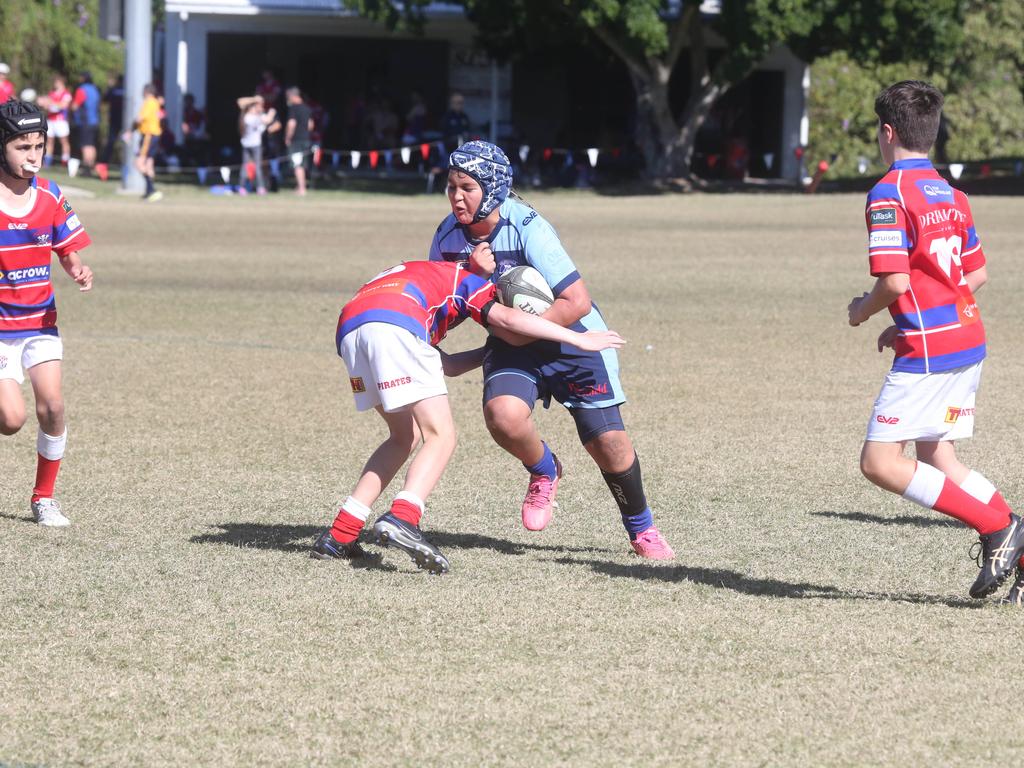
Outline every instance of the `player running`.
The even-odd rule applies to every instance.
[[[880,152],[890,169],[868,194],[866,215],[870,272],[877,279],[871,291],[849,302],[849,324],[856,327],[887,307],[895,322],[878,338],[878,350],[891,346],[895,351],[894,363],[875,402],[861,456],[861,471],[871,482],[909,500],[951,516],[974,528],[980,536],[980,573],[970,589],[971,598],[986,598],[1004,581],[1024,551],[1024,526],[989,480],[957,460],[952,441],[973,436],[976,393],[986,352],[985,335],[974,294],[987,280],[986,263],[966,195],[945,183],[927,158],[937,136],[943,100],[942,93],[928,83],[904,80],[885,89],[875,101]],[[907,442],[915,441],[917,462],[902,455]],[[1011,598],[1024,592],[1024,571],[1020,570]]]
[[[421,568],[440,575],[449,569],[448,559],[419,530],[425,502],[454,452],[456,436],[443,375],[456,376],[480,365],[478,354],[443,355],[436,347],[450,329],[469,317],[484,326],[529,337],[547,339],[583,350],[597,351],[621,346],[624,342],[615,332],[603,329],[580,333],[496,303],[496,286],[485,278],[472,273],[465,263],[408,262],[383,272],[362,287],[341,311],[336,338],[338,352],[345,362],[358,411],[375,408],[388,425],[389,436],[369,458],[355,487],[339,511],[331,528],[323,532],[313,545],[313,557],[356,560],[366,555],[357,542],[372,505],[423,440],[408,469],[402,490],[395,497],[388,512],[379,517],[372,527],[377,538],[385,546],[393,544],[407,552]]]
[[[57,327],[55,302],[50,278],[51,250],[57,253],[61,266],[83,291],[91,290],[93,276],[89,267],[82,264],[77,252],[91,242],[78,218],[56,185],[36,176],[43,161],[47,124],[41,111],[29,103],[13,99],[0,106],[0,257],[0,432],[9,436],[19,431],[26,421],[26,406],[20,389],[27,369],[34,395],[38,422],[36,479],[31,498],[31,509],[36,521],[43,526],[68,526],[70,522],[53,496],[56,478],[67,441],[61,385],[62,344]]]
[[[486,425],[497,443],[522,462],[531,475],[521,512],[523,524],[528,530],[541,531],[550,522],[562,466],[547,444],[541,440],[531,417],[534,404],[539,398],[559,400],[573,416],[581,442],[597,464],[617,504],[634,553],[647,559],[671,559],[675,554],[656,527],[645,496],[638,457],[624,427],[619,407],[626,400],[618,378],[618,361],[614,350],[594,353],[543,341],[517,347],[492,335],[485,347],[475,351],[484,367],[483,405]],[[511,196],[512,168],[502,149],[484,141],[470,141],[451,153],[447,192],[453,212],[440,223],[428,252],[431,261],[496,260],[498,275],[518,265],[531,265],[542,274],[556,298],[543,317],[565,327],[580,330],[607,328],[585,284],[550,224],[532,208]]]

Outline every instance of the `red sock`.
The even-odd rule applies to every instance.
[[[980,501],[946,478],[938,498],[932,508],[957,519],[972,527],[981,535],[987,535],[1005,527],[1010,523],[1009,510],[1001,510]]]
[[[1012,510],[1000,493],[996,491],[987,504],[995,509],[1010,515]]]
[[[343,509],[340,509],[332,525],[331,532],[333,538],[340,543],[351,543],[357,539],[365,522],[363,521]]]
[[[37,469],[35,483],[31,500],[33,502],[37,501],[41,498],[49,498],[53,497],[55,483],[59,468],[61,463],[60,459],[52,460],[44,458],[41,454],[37,454]]]
[[[414,526],[419,526],[422,513],[421,509],[417,505],[403,499],[396,498],[391,505],[390,512],[396,517]]]

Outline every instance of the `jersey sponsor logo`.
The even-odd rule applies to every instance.
[[[65,213],[72,213],[72,208],[68,200],[65,199],[63,202],[62,207]]]
[[[522,220],[522,225],[524,228],[530,224],[536,217],[538,215],[536,211],[532,211]]]
[[[0,369],[2,369],[6,368],[8,363],[8,359],[6,356],[0,355]]]
[[[952,188],[944,182],[939,180],[919,180],[914,183],[918,188],[929,204],[950,203],[954,203]]]
[[[8,230],[24,230],[28,229],[28,224],[23,222],[12,222],[7,225]]]
[[[37,245],[42,246],[46,246],[51,244],[51,235],[47,233],[48,234],[40,234],[36,235]]]
[[[5,281],[11,283],[25,282],[44,279],[48,280],[50,276],[50,268],[48,264],[44,266],[40,266],[9,270],[5,273],[0,271],[0,281]]]
[[[975,408],[970,408],[948,407],[945,422],[949,424],[955,424],[961,416],[966,417],[973,417],[975,413]]]
[[[870,221],[871,225],[897,224],[897,215],[896,208],[881,208],[870,211]]]
[[[869,247],[890,246],[903,246],[903,235],[902,231],[885,230],[881,231],[872,231],[869,238]]]
[[[412,377],[406,376],[386,381],[377,382],[378,390],[385,390],[395,388],[412,383]]]
[[[893,425],[898,424],[901,418],[894,416],[886,416],[880,414],[876,416],[876,421],[879,423]]]
[[[71,230],[78,229],[81,225],[80,221],[76,214],[70,215],[65,222],[67,227]]]
[[[954,208],[934,211],[918,215],[920,226],[923,228],[930,225],[934,225],[952,221],[959,223],[967,223],[967,216],[964,212]]]
[[[357,394],[366,392],[366,388],[362,377],[350,377],[350,385],[353,393]]]

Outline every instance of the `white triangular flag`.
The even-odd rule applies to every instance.
[[[963,164],[959,163],[954,163],[949,165],[949,169],[952,176],[956,180],[960,178],[964,169]]]
[[[407,164],[410,162],[411,154],[411,148],[407,146],[401,147],[401,156],[403,164]]]
[[[351,157],[351,167],[354,169],[358,167],[360,160],[362,154],[358,151],[351,151],[350,155]]]
[[[224,183],[227,184],[230,182],[231,172],[229,166],[221,166],[220,169],[220,174]]]
[[[75,177],[79,169],[80,164],[80,160],[76,158],[69,158],[67,161],[67,168],[69,177]]]
[[[591,167],[595,167],[598,159],[598,154],[599,152],[598,148],[588,148],[587,153],[588,157]]]
[[[529,154],[530,149],[529,145],[523,144],[519,149],[519,154],[521,162],[525,163]]]
[[[862,156],[858,158],[858,172],[863,175],[867,172],[868,166],[868,161],[866,157]]]
[[[774,160],[774,153],[769,152],[764,154],[764,161],[766,169],[770,171],[772,169]]]

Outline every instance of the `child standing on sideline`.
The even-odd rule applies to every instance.
[[[986,598],[1005,580],[1024,551],[1024,526],[992,484],[983,476],[958,461],[952,441],[973,435],[976,393],[986,352],[985,335],[974,293],[987,281],[986,263],[966,196],[942,180],[927,158],[936,138],[944,97],[935,87],[920,81],[901,81],[884,90],[875,101],[880,152],[890,169],[868,194],[866,211],[870,272],[877,279],[872,291],[852,300],[848,307],[849,325],[857,326],[887,307],[896,323],[880,335],[877,348],[893,347],[896,356],[873,410],[861,456],[861,471],[871,482],[909,500],[951,516],[974,528],[981,538],[980,573],[970,589],[971,598]],[[915,441],[917,462],[902,455],[907,441]]]
[[[56,309],[50,276],[51,250],[56,252],[62,267],[84,292],[92,288],[92,271],[79,260],[77,252],[91,242],[78,218],[56,185],[36,176],[43,162],[47,126],[43,113],[33,105],[14,99],[0,105],[0,296],[0,433],[11,435],[19,431],[27,419],[21,387],[27,369],[34,395],[38,422],[36,479],[30,506],[37,523],[47,526],[68,526],[70,522],[53,496],[54,485],[67,440],[61,384],[62,344],[56,324]]]
[[[408,553],[420,567],[438,575],[449,570],[448,560],[418,529],[425,502],[454,452],[456,436],[443,375],[456,376],[480,365],[479,356],[471,354],[443,355],[436,347],[450,329],[469,317],[487,327],[531,337],[547,339],[591,351],[620,347],[624,342],[616,332],[604,330],[579,333],[496,302],[496,285],[470,271],[465,263],[408,262],[383,272],[361,288],[342,310],[336,336],[338,352],[345,362],[358,411],[375,408],[387,424],[390,435],[369,458],[355,487],[339,511],[331,528],[323,532],[314,544],[313,557],[355,560],[366,555],[356,542],[372,505],[423,440],[408,470],[402,490],[396,496],[389,510],[373,526],[376,537],[385,545],[394,544]]]

